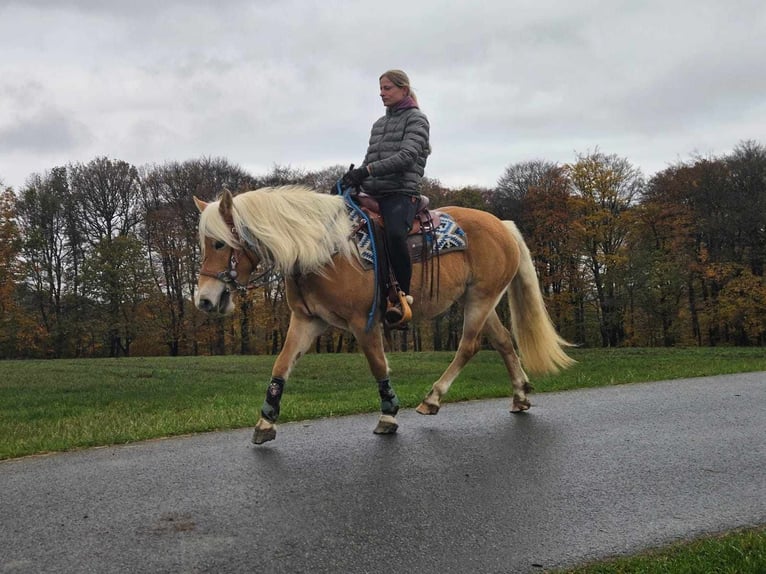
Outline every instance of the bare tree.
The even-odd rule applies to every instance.
[[[115,243],[118,238],[133,237],[143,216],[138,204],[139,182],[137,168],[123,161],[100,157],[87,164],[74,164],[69,167],[74,211],[77,215],[76,225],[88,245],[88,254],[91,259],[90,269],[106,266],[112,269],[120,269],[121,247],[129,244],[123,242]],[[119,273],[108,273],[103,275],[103,280],[108,282],[99,291],[104,299],[95,302],[103,311],[106,324],[105,342],[110,358],[129,352],[128,331],[121,315],[125,284]]]

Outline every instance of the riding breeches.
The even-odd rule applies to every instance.
[[[401,290],[406,293],[410,293],[410,285],[412,274],[412,269],[407,242],[407,236],[412,227],[417,205],[417,198],[409,195],[395,193],[376,197],[380,207],[380,211],[384,221],[385,238],[393,272]]]

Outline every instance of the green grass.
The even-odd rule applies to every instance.
[[[766,570],[766,526],[727,533],[722,535],[702,538],[694,541],[678,543],[665,548],[650,551],[637,556],[618,558],[587,565],[572,569],[555,571],[561,574],[764,574]]]
[[[274,358],[270,356],[231,356],[223,357],[155,357],[149,358],[0,362],[0,460],[32,454],[130,442],[159,437],[223,429],[241,428],[253,425],[257,419]],[[535,393],[636,382],[749,371],[766,371],[766,353],[757,348],[573,350],[571,355],[579,361],[576,366],[554,376],[533,378]],[[379,410],[377,393],[362,354],[312,354],[301,359],[287,384],[282,406],[281,422]],[[405,409],[415,407],[452,358],[452,353],[391,353],[392,383]],[[510,386],[502,362],[496,353],[484,350],[472,360],[452,387],[446,401],[456,401],[510,396]]]

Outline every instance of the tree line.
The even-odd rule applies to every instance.
[[[729,155],[694,158],[670,166],[648,179],[625,158],[595,150],[577,155],[572,163],[560,164],[541,160],[508,165],[493,188],[445,188],[437,179],[425,178],[422,191],[434,206],[457,205],[486,210],[517,223],[530,247],[551,317],[563,337],[583,346],[765,345],[766,341],[766,147],[756,141],[743,141]],[[212,317],[196,311],[192,303],[199,263],[198,215],[191,196],[213,201],[224,187],[239,192],[260,187],[299,183],[326,193],[345,170],[341,165],[314,172],[275,165],[269,173],[255,176],[219,157],[136,167],[122,160],[100,157],[86,163],[74,163],[30,176],[22,189],[0,188],[0,358],[13,358],[276,353],[281,349],[289,318],[282,277],[240,299],[238,312],[229,317]],[[442,316],[404,332],[388,333],[392,348],[418,350],[456,349],[463,316],[458,304]],[[316,340],[316,352],[355,351],[353,338],[334,329]]]

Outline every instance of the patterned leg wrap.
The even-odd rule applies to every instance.
[[[284,387],[285,380],[279,377],[272,377],[272,378],[267,390],[266,397],[261,410],[261,414],[263,418],[272,423],[276,422],[280,411],[280,403]]]
[[[390,379],[385,379],[378,381],[379,394],[381,399],[381,410],[383,414],[394,416],[396,415],[399,409],[399,401],[390,385]]]

